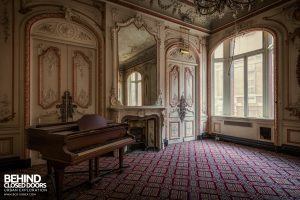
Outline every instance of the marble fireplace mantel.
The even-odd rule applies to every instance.
[[[110,109],[113,115],[112,114],[113,120],[115,120],[117,122],[121,122],[124,117],[127,116],[132,116],[141,117],[141,118],[146,116],[155,115],[159,117],[161,122],[161,126],[163,126],[164,122],[165,114],[165,107],[161,106],[111,106]]]
[[[162,133],[163,133],[165,129],[164,127],[165,123],[164,124],[165,116],[165,107],[161,106],[112,106],[110,107],[111,115],[111,119],[115,121],[120,123],[124,121],[125,117],[127,119],[139,119],[144,120],[149,117],[154,116],[157,120],[156,138],[158,139],[157,142],[156,147],[160,149],[163,147],[162,141],[163,141],[162,137]]]

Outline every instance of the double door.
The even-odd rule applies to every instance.
[[[176,143],[195,139],[195,75],[195,65],[172,62],[169,61],[167,71],[168,75],[168,79],[167,84],[169,94],[168,95],[168,109],[168,126],[167,130],[169,143]]]
[[[73,44],[63,43],[34,38],[32,44],[32,56],[31,81],[31,103],[30,108],[31,124],[48,123],[54,122],[71,121],[76,120],[85,114],[96,112],[95,90],[96,72],[95,65],[96,67],[96,51],[95,49],[83,46],[78,46]],[[68,109],[67,104],[71,104]],[[69,112],[67,116],[65,112]]]

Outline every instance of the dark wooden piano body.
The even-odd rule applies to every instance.
[[[77,122],[74,123],[62,123],[56,124],[38,125],[27,129],[28,139],[28,148],[34,150],[39,151],[44,159],[47,161],[48,173],[52,172],[52,167],[54,170],[55,178],[56,194],[58,199],[62,199],[64,172],[65,167],[77,164],[84,161],[89,160],[89,181],[92,182],[98,177],[98,156],[115,150],[119,150],[119,169],[121,169],[123,165],[123,154],[125,146],[134,143],[134,137],[127,133],[128,128],[126,124],[122,124],[110,123],[100,128],[84,130],[80,131]]]

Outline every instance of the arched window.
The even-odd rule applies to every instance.
[[[127,92],[128,100],[128,105],[131,106],[141,106],[142,104],[142,85],[141,87],[142,81],[141,74],[137,72],[134,72],[130,74],[127,80],[128,86],[128,94]]]
[[[246,117],[251,118],[267,118],[272,119],[274,116],[274,83],[273,76],[274,72],[273,68],[273,52],[274,40],[271,34],[265,31],[252,31],[234,38],[223,41],[214,51],[212,55],[212,86],[213,84],[212,95],[213,115],[218,116]]]

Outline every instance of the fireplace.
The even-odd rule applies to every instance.
[[[152,115],[143,117],[135,116],[125,116],[122,120],[122,122],[124,122],[128,123],[129,130],[130,134],[134,135],[136,139],[136,143],[130,146],[129,149],[132,150],[140,149],[143,150],[157,150],[159,149],[158,138],[158,131],[159,133],[158,126],[158,117],[155,115]]]
[[[124,122],[128,123],[130,133],[136,136],[137,140],[137,144],[135,144],[136,148],[147,149],[145,150],[152,149],[158,150],[163,147],[162,142],[162,134],[165,129],[164,120],[165,112],[165,108],[162,106],[112,106],[110,109],[111,116],[109,117],[113,120],[117,122]],[[132,148],[135,146],[133,145]]]

